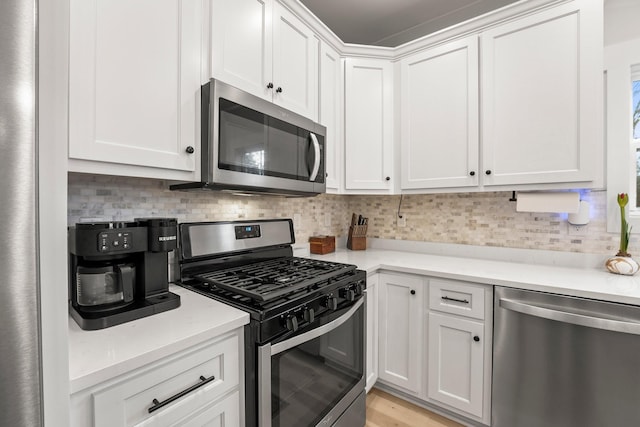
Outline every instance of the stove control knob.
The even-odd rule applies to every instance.
[[[287,330],[294,332],[297,331],[298,327],[298,320],[296,316],[294,315],[288,315],[286,318],[286,326]]]
[[[306,309],[305,309],[303,314],[305,322],[311,323],[314,321],[315,317],[315,313],[313,308],[308,308]]]
[[[361,281],[355,285],[355,291],[358,296],[362,295],[364,291],[363,282]]]
[[[338,301],[336,297],[330,296],[328,297],[327,297],[324,305],[329,309],[334,310],[336,310],[338,306]]]
[[[340,291],[340,297],[345,299],[349,301],[354,301],[356,296],[356,291],[353,289],[343,289],[341,290]]]

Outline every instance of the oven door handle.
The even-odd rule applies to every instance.
[[[275,355],[299,345],[305,342],[310,341],[330,332],[339,327],[351,318],[364,302],[364,298],[361,298],[346,312],[338,318],[322,326],[313,329],[307,332],[271,346],[271,356]]]
[[[274,355],[321,336],[339,327],[351,318],[355,313],[363,304],[365,299],[361,298],[346,312],[338,318],[324,325],[282,342],[274,345],[268,343],[258,348],[258,376],[259,380],[258,389],[258,427],[271,427],[271,357]]]

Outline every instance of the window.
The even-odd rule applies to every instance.
[[[631,206],[633,206],[632,213],[640,215],[640,64],[635,64],[630,67],[631,82],[629,87],[631,100],[631,139],[630,143],[632,152],[635,156],[632,155],[635,161],[634,167],[635,171],[632,175],[634,182],[631,183],[631,188],[635,188],[635,200],[632,200]]]
[[[606,73],[606,116],[607,150],[607,232],[620,232],[620,217],[617,202],[617,193],[628,193],[630,200],[628,207],[628,219],[635,235],[640,229],[640,66],[640,37],[606,46],[604,52],[604,62]]]

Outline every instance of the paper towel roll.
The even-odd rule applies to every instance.
[[[580,204],[580,194],[576,192],[538,192],[526,193],[518,192],[517,197],[516,212],[544,212],[567,213],[578,213]]]

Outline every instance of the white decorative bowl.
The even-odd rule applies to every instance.
[[[632,275],[636,273],[640,268],[639,264],[635,260],[629,256],[615,256],[608,258],[605,264],[606,267],[611,273],[625,275]]]

